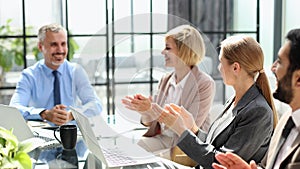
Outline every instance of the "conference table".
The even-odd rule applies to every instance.
[[[83,169],[110,169],[93,154],[89,151],[81,134],[79,132],[77,139],[77,143],[75,149],[71,150],[65,150],[59,143],[41,148],[37,148],[29,153],[33,163],[33,169],[43,169],[47,168],[54,169],[62,168]],[[160,159],[158,162],[128,166],[120,167],[116,167],[112,169],[190,169],[190,167],[183,166],[168,160],[158,157]],[[53,134],[53,131],[50,130],[49,133]]]

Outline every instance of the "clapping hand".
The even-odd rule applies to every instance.
[[[198,128],[195,123],[194,119],[191,113],[190,113],[183,107],[182,106],[180,107],[174,104],[169,104],[171,105],[166,105],[165,110],[166,111],[163,111],[159,119],[159,121],[165,124],[166,125],[179,135],[181,135],[186,129],[190,129],[193,131],[192,129],[198,130]]]
[[[220,153],[216,154],[216,158],[220,164],[214,163],[212,165],[214,169],[257,169],[257,167],[256,163],[252,160],[249,164],[242,159],[242,158],[235,154],[230,152],[226,152],[228,153]]]
[[[122,99],[122,103],[124,104],[126,108],[139,112],[145,112],[151,109],[151,103],[152,101],[151,96],[149,97],[148,98],[140,94],[137,94],[132,97],[133,96],[126,96],[125,99]]]
[[[145,124],[149,124],[151,122],[155,120],[157,120],[160,115],[160,112],[158,111],[153,111],[152,106],[153,104],[157,106],[160,106],[155,103],[152,103],[151,104],[152,100],[151,96],[147,98],[147,97],[140,95],[142,94],[137,94],[132,97],[128,96],[125,97],[125,99],[122,99],[122,103],[124,104],[126,108],[139,112],[142,116],[141,118],[143,123]]]
[[[163,123],[169,128],[175,132],[176,134],[180,136],[187,128],[184,123],[184,121],[182,117],[178,111],[179,110],[174,110],[170,105],[166,105],[164,110],[162,111],[160,116],[158,120],[159,122]]]
[[[175,111],[181,115],[183,119],[183,121],[185,125],[188,129],[191,129],[196,126],[197,128],[197,126],[194,120],[193,115],[189,112],[182,106],[179,107],[178,105],[174,104],[170,104],[170,108],[168,108],[169,111],[173,111],[173,112]],[[173,109],[170,109],[171,108]]]

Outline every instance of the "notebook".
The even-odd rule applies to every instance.
[[[87,147],[91,152],[93,154],[100,160],[108,167],[120,167],[158,162],[160,159],[151,153],[148,152],[141,147],[134,143],[128,138],[120,136],[122,135],[117,136],[113,134],[114,136],[109,138],[108,136],[103,137],[99,135],[99,131],[104,130],[110,130],[104,125],[94,126],[100,123],[105,123],[104,119],[96,122],[95,118],[102,118],[101,115],[94,116],[89,118],[86,117],[82,111],[82,109],[71,107],[70,108],[80,130]]]
[[[32,131],[30,127],[27,124],[25,120],[18,109],[14,107],[1,104],[0,105],[0,126],[5,128],[9,130],[13,128],[13,134],[17,137],[20,142],[25,141],[34,143],[33,145],[33,149],[37,147],[45,147],[57,145],[59,144],[57,140],[53,137],[52,136],[53,134],[50,135],[47,131],[40,130]]]

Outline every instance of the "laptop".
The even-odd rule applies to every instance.
[[[8,130],[13,129],[13,134],[17,137],[20,142],[25,141],[35,143],[32,145],[33,149],[38,147],[42,147],[51,146],[59,144],[57,140],[53,136],[52,138],[53,132],[52,130],[51,134],[52,132],[51,136],[50,133],[43,130],[39,130],[33,131],[31,129],[27,124],[25,120],[20,112],[16,107],[0,104],[0,126],[3,127]]]
[[[106,123],[103,119],[96,122],[95,118],[96,119],[100,119],[103,117],[100,115],[94,116],[89,118],[84,115],[84,111],[78,108],[70,107],[70,108],[80,130],[87,147],[91,152],[93,154],[102,162],[108,167],[121,167],[135,165],[144,164],[148,164],[160,161],[160,159],[153,154],[145,150],[137,144],[133,143],[132,139],[126,138],[121,135],[117,136],[114,133],[112,137],[107,137],[107,135],[104,137],[101,136],[101,130],[111,130],[108,125],[98,125],[101,123]]]

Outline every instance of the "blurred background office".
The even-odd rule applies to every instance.
[[[222,105],[232,93],[232,89],[224,86],[217,67],[219,63],[218,58],[218,47],[220,41],[234,34],[247,34],[252,36],[261,43],[265,56],[265,69],[269,74],[272,87],[275,88],[275,80],[270,70],[272,63],[277,57],[277,52],[283,41],[283,37],[291,28],[300,27],[300,20],[296,19],[298,7],[300,4],[300,0],[170,0],[44,0],[0,0],[0,103],[8,104],[22,70],[42,58],[36,47],[38,28],[45,24],[55,22],[61,24],[68,30],[69,42],[69,52],[68,59],[73,62],[78,62],[85,68],[88,73],[90,80],[103,104],[103,115],[107,116],[107,123],[118,123],[117,116],[130,122],[139,123],[139,117],[133,112],[124,112],[120,99],[127,95],[138,93],[149,95],[153,94],[157,88],[158,81],[164,73],[170,70],[164,68],[164,57],[160,53],[164,46],[164,34],[170,29],[181,24],[191,24],[199,29],[205,37],[207,48],[206,57],[199,67],[213,77],[216,82],[217,88],[214,105]],[[278,110],[286,110],[285,105],[277,103]]]

